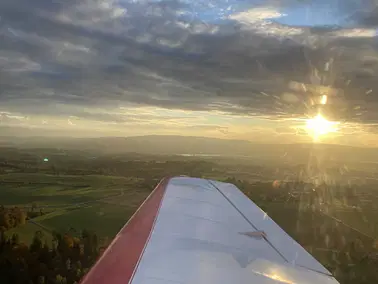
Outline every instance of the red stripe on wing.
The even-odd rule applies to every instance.
[[[82,280],[80,284],[121,284],[130,283],[146,246],[153,228],[169,179],[165,177],[158,185],[121,230],[98,261]]]

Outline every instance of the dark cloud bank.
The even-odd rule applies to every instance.
[[[87,0],[83,1],[5,0],[0,2],[0,112],[30,115],[42,114],[62,116],[86,116],[77,112],[77,107],[115,107],[129,105],[145,105],[192,110],[217,110],[237,114],[262,115],[273,118],[307,114],[311,95],[307,87],[292,88],[293,82],[331,85],[339,90],[330,101],[332,114],[340,119],[374,124],[378,122],[378,82],[376,77],[378,69],[378,54],[375,28],[378,23],[378,10],[374,1],[345,1],[337,7],[333,5],[313,6],[316,1],[269,1],[264,4],[248,5],[241,2],[210,1],[205,5],[176,1],[111,1]],[[301,5],[309,5],[311,13],[324,13],[316,9],[333,9],[334,17],[341,19],[338,25],[316,25],[296,23],[292,24],[281,24],[276,14],[282,9],[286,9],[287,17]],[[117,121],[117,117],[106,116],[96,118]],[[61,110],[60,105],[69,106]],[[70,106],[76,106],[75,110],[70,110]]]

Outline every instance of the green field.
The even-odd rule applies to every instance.
[[[120,194],[122,190],[126,190],[133,186],[133,181],[127,178],[107,176],[58,176],[38,174],[8,174],[4,175],[0,175],[0,203],[3,205],[13,205],[24,206],[31,205],[33,202],[40,206],[60,206],[90,201]]]
[[[123,206],[118,206],[113,204],[98,203],[81,208],[70,210],[65,210],[58,212],[61,213],[42,217],[35,219],[39,224],[58,231],[66,231],[72,228],[79,232],[83,228],[94,231],[101,237],[108,237],[112,238],[122,227],[133,213],[136,209]]]
[[[45,231],[40,227],[31,223],[26,223],[26,224],[10,230],[6,232],[6,235],[10,237],[15,233],[19,235],[21,241],[29,246],[34,236],[36,231]],[[44,232],[44,236],[46,241],[50,244],[51,244],[52,239],[52,235],[48,232]]]
[[[22,242],[29,243],[37,230],[45,231],[46,240],[50,240],[52,231],[66,232],[71,229],[79,233],[84,229],[91,230],[103,238],[113,238],[153,188],[141,188],[136,186],[137,180],[129,178],[108,176],[60,176],[37,174],[7,174],[0,176],[0,204],[7,206],[16,206],[23,207],[29,211],[33,203],[38,211],[42,209],[47,214],[33,219],[26,224],[7,231],[7,235],[18,233]]]

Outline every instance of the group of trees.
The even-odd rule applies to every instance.
[[[18,226],[21,225],[25,224],[27,216],[27,212],[26,214],[22,209],[18,207],[6,208],[5,207],[1,205],[0,208],[0,231],[5,231]]]
[[[18,237],[15,233],[9,238],[5,236],[4,232],[0,232],[0,283],[19,284],[68,284],[79,283],[80,280],[94,263],[104,248],[99,246],[99,241],[96,234],[85,230],[78,236],[74,236],[70,231],[63,234],[54,232],[51,246],[47,242],[42,231],[37,231],[30,245],[28,246],[20,242]]]
[[[20,225],[24,225],[27,219],[31,219],[40,216],[44,215],[45,213],[41,207],[38,211],[36,204],[33,203],[30,210],[28,211],[16,206],[12,207],[5,207],[2,205],[0,205],[0,231],[6,231],[12,228],[16,227]]]

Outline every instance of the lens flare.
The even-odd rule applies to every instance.
[[[330,121],[325,118],[320,114],[319,114],[313,118],[307,120],[306,123],[306,128],[308,132],[313,138],[315,140],[319,140],[321,137],[331,133],[339,131],[337,125],[338,127],[339,122],[336,122]]]
[[[326,104],[328,99],[326,95],[323,95],[321,98],[320,104],[321,103],[323,105],[325,105]]]

